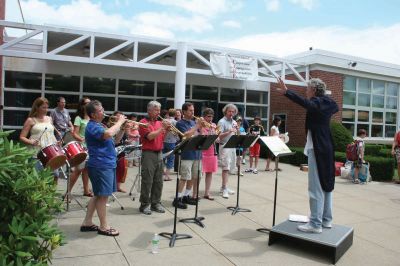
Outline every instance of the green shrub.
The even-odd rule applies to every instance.
[[[54,225],[50,225],[54,213],[61,210],[62,204],[61,200],[56,195],[56,188],[52,174],[49,170],[37,172],[34,166],[35,162],[31,158],[33,153],[25,147],[22,147],[18,144],[8,141],[8,136],[11,132],[0,132],[0,237],[0,265],[44,265],[51,262],[52,251],[58,247],[63,241],[63,235]]]
[[[364,153],[366,157],[366,155],[375,156],[380,156],[380,150],[384,148],[384,146],[380,144],[365,144],[365,151]]]
[[[304,147],[290,147],[291,151],[296,153],[293,155],[282,157],[281,157],[279,161],[283,163],[286,163],[298,166],[301,164],[307,164],[307,156],[304,155]]]
[[[391,148],[389,149],[385,148],[380,150],[379,151],[379,152],[377,156],[380,157],[390,158],[394,158],[394,157],[391,153]]]
[[[333,139],[334,145],[334,150],[337,151],[345,152],[347,144],[351,143],[353,140],[353,138],[349,131],[345,128],[342,124],[335,121],[331,121],[330,127]]]
[[[395,167],[394,160],[391,158],[387,158],[372,156],[366,156],[364,157],[365,161],[369,162],[370,166],[369,170],[371,175],[372,180],[377,181],[389,181],[393,179],[394,167]]]
[[[340,162],[341,162],[345,163],[346,161],[346,153],[344,152],[335,152],[335,161]]]

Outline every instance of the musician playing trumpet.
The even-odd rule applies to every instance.
[[[197,192],[197,186],[193,186],[199,177],[199,173],[201,173],[201,151],[186,151],[181,153],[181,165],[180,169],[181,177],[179,181],[178,190],[178,198],[175,198],[172,205],[178,208],[187,209],[187,204],[194,205],[196,204]],[[194,104],[187,102],[182,105],[182,109],[184,118],[177,122],[176,127],[180,132],[184,132],[183,135],[184,138],[188,138],[194,135],[199,134],[202,127],[199,120],[196,123],[193,119],[194,111]],[[184,192],[183,190],[186,184],[186,189]],[[191,198],[191,195],[193,187],[193,194]]]
[[[217,156],[215,148],[215,143],[206,150],[202,151],[202,169],[205,174],[205,190],[203,198],[210,200],[215,200],[210,194],[210,189],[212,180],[212,176],[218,169]],[[203,110],[201,119],[204,120],[203,126],[201,132],[202,135],[216,135],[216,125],[212,121],[214,116],[214,112],[212,108],[207,108]]]
[[[160,213],[165,213],[165,209],[161,204],[161,198],[163,186],[163,167],[162,154],[163,144],[167,130],[169,130],[171,124],[166,120],[161,121],[157,120],[160,113],[161,104],[156,101],[150,101],[147,106],[147,110],[148,116],[139,121],[149,126],[145,127],[139,127],[139,132],[142,144],[142,157],[141,164],[142,162],[141,174],[142,178],[141,183],[140,206],[139,211],[146,215],[151,215],[153,211]]]

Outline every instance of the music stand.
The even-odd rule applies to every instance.
[[[224,146],[223,148],[233,148],[240,149],[238,150],[248,148],[253,145],[258,138],[258,136],[246,135],[232,135]],[[227,207],[227,209],[232,210],[232,215],[234,215],[238,212],[251,212],[251,210],[250,209],[240,208],[239,205],[240,180],[240,169],[241,165],[240,160],[240,152],[239,154],[239,160],[237,160],[237,165],[238,169],[237,174],[237,199],[236,206]]]
[[[194,137],[193,137],[190,142],[185,148],[185,150],[200,150],[198,151],[206,150],[213,144],[218,137],[218,135],[198,135]],[[201,221],[205,219],[204,217],[198,217],[198,209],[199,195],[200,173],[200,166],[199,164],[198,171],[198,176],[196,184],[197,188],[196,204],[195,211],[195,217],[191,218],[180,219],[179,221],[184,223],[188,222],[189,223],[194,223],[198,225],[203,228],[206,226],[201,222]]]
[[[193,236],[186,234],[178,234],[176,233],[177,213],[177,204],[175,204],[174,213],[174,217],[173,232],[171,233],[167,232],[163,232],[159,234],[161,236],[170,239],[169,247],[174,247],[175,242],[176,240],[193,238],[191,237]],[[180,143],[175,146],[174,150],[170,154],[174,153],[178,158],[178,170],[176,176],[176,186],[175,199],[179,198],[178,197],[179,176],[180,172],[181,154],[182,150],[183,152],[185,147],[190,141],[190,139],[183,139]]]
[[[272,226],[275,226],[276,206],[277,195],[278,173],[279,158],[282,157],[292,155],[296,152],[292,152],[281,139],[277,136],[272,137],[262,136],[264,137],[260,137],[260,138],[263,142],[271,151],[274,155],[275,157],[275,185],[274,198],[273,217]],[[268,233],[272,230],[268,228],[260,228],[255,230],[259,231],[258,232],[264,233]]]

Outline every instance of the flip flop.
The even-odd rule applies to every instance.
[[[209,199],[207,200],[213,201],[214,199],[214,198],[208,195],[203,196],[204,199]]]
[[[83,226],[83,224],[80,228],[81,233],[82,232],[86,232],[97,231],[99,230],[99,227],[97,225],[93,224],[89,226]]]
[[[98,234],[108,236],[112,236],[112,237],[120,235],[118,234],[120,233],[116,230],[110,227],[109,229],[105,230],[101,230],[100,228],[96,231],[98,231]]]
[[[170,178],[165,178],[164,181],[172,181],[172,179]]]
[[[268,172],[270,171],[274,171],[274,170],[270,168],[268,168],[266,169],[264,170]]]
[[[90,193],[84,193],[83,196],[88,197],[93,197],[94,196],[92,192],[88,192]]]

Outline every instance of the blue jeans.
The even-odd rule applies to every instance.
[[[311,214],[310,217],[310,223],[313,227],[317,228],[321,228],[322,222],[327,223],[332,222],[332,192],[325,192],[322,188],[320,183],[316,161],[314,152],[313,148],[307,151],[308,155],[308,183],[309,201]]]
[[[167,169],[172,169],[174,168],[174,164],[175,156],[176,155],[172,154],[170,155],[164,159],[164,163],[165,163]],[[176,145],[175,143],[168,143],[164,142],[163,145],[164,143],[163,149],[163,153],[169,152],[170,151],[174,149]]]

